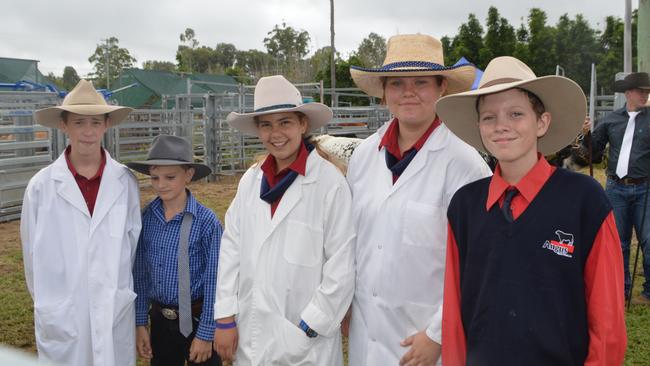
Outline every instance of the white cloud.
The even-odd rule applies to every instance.
[[[55,2],[48,0],[4,0],[3,5],[3,26],[0,32],[0,57],[14,57],[40,60],[39,68],[45,73],[52,72],[60,75],[66,65],[73,66],[83,76],[92,70],[87,60],[101,40],[114,35],[137,59],[139,67],[145,60],[164,60],[174,62],[180,34],[187,28],[193,28],[201,44],[212,47],[221,42],[233,43],[238,49],[263,49],[263,39],[275,24],[285,22],[292,27],[309,31],[312,49],[329,45],[330,3],[326,0],[249,0],[235,1],[117,0],[111,1],[67,0]],[[391,35],[420,32],[438,37],[453,35],[471,12],[484,22],[490,2],[465,0],[449,1],[421,0],[337,0],[335,5],[336,47],[345,56],[355,49],[364,37],[373,31],[387,38]],[[506,17],[513,25],[518,26],[532,7],[539,7],[549,15],[548,23],[554,24],[560,15],[567,13],[572,17],[579,13],[583,13],[593,27],[602,26],[606,15],[624,16],[624,1],[576,0],[560,2],[555,0],[494,0],[502,16]],[[635,0],[632,7],[639,6]]]

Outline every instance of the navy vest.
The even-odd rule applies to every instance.
[[[490,178],[479,180],[460,189],[453,198],[448,209],[449,222],[457,241],[460,265],[461,315],[467,343],[467,365],[583,365],[587,355],[589,342],[583,271],[595,237],[611,208],[601,186],[591,177],[557,168],[524,212],[512,223],[507,223],[497,203],[486,213],[486,205]]]

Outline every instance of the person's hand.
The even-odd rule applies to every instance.
[[[221,358],[225,361],[233,361],[235,356],[238,343],[238,334],[237,327],[229,329],[221,329],[217,328],[215,331],[214,340],[214,348]],[[217,320],[217,322],[226,324],[234,321],[234,317],[230,317]]]
[[[140,357],[146,360],[151,360],[153,356],[151,345],[149,332],[146,326],[136,326],[136,346],[138,354]]]
[[[351,306],[346,313],[341,323],[341,332],[343,336],[348,337],[349,335],[349,328],[351,317]]]
[[[583,135],[587,133],[591,130],[591,124],[590,117],[586,115],[585,120],[582,126],[582,133]]]
[[[212,355],[212,342],[199,339],[195,337],[192,342],[190,347],[189,356],[189,361],[196,363],[202,363],[208,360]]]
[[[433,341],[427,336],[425,331],[421,331],[410,336],[403,340],[400,344],[403,347],[410,347],[409,351],[406,352],[400,361],[400,366],[425,366],[435,365],[441,354],[441,345]]]

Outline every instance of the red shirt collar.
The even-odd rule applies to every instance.
[[[104,149],[100,149],[101,155],[101,162],[99,167],[96,173],[93,177],[89,178],[83,177],[77,172],[70,159],[71,149],[71,145],[68,145],[65,151],[65,157],[67,165],[74,178],[82,177],[90,181],[101,178],[104,169],[106,164],[106,157]]]
[[[276,172],[276,160],[270,153],[265,159],[261,166],[263,173],[272,188],[284,175],[286,175],[290,169],[301,175],[305,176],[307,159],[309,155],[304,142],[300,144],[300,147],[296,159],[286,168],[279,172]]]
[[[380,142],[378,149],[385,147],[387,151],[400,160],[404,155],[400,152],[398,140],[399,134],[399,122],[397,118],[394,118],[389,125]],[[429,127],[415,143],[412,147],[404,150],[404,152],[408,151],[414,148],[418,151],[420,151],[432,133],[441,123],[440,119],[437,117]]]
[[[542,155],[538,152],[538,161],[528,173],[514,186],[526,201],[526,205],[530,204],[546,182],[554,172],[556,168],[550,165]],[[502,178],[500,166],[498,163],[490,182],[487,202],[486,203],[486,210],[490,210],[490,208],[502,198],[505,192],[511,185]]]

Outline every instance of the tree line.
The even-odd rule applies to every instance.
[[[590,63],[597,64],[599,93],[610,94],[615,74],[623,70],[623,45],[624,23],[620,17],[609,16],[604,19],[604,30],[593,28],[580,13],[572,18],[566,14],[562,15],[554,26],[548,23],[547,14],[539,8],[532,8],[517,28],[500,15],[496,7],[490,7],[484,24],[471,12],[466,21],[460,25],[456,35],[442,37],[446,65],[452,65],[463,56],[482,70],[492,58],[503,55],[512,55],[527,63],[539,75],[555,74],[557,64],[561,66],[567,76],[574,80],[587,92],[590,86]],[[189,28],[179,35],[179,42],[175,56],[176,62],[147,60],[142,63],[142,69],[187,73],[210,73],[231,75],[243,83],[252,84],[263,75],[282,74],[295,82],[307,82],[324,80],[326,88],[330,83],[331,48],[326,46],[316,50],[309,56],[311,37],[307,31],[294,28],[283,22],[274,26],[263,40],[265,50],[240,50],[232,43],[218,43],[213,47],[202,44],[194,30]],[[337,87],[350,87],[354,86],[349,74],[349,66],[377,67],[382,64],[386,50],[386,38],[372,32],[367,35],[353,52],[346,56],[336,53],[335,62]],[[97,47],[88,60],[93,66],[93,72],[87,76],[94,79],[99,87],[106,87],[106,52],[109,55],[108,77],[110,84],[118,77],[122,69],[135,66],[137,61],[128,50],[119,46],[119,39],[111,37]],[[69,90],[80,79],[73,67],[66,66],[62,77],[47,75],[62,87]],[[638,12],[634,10],[632,21],[633,65],[636,66],[636,27]]]

